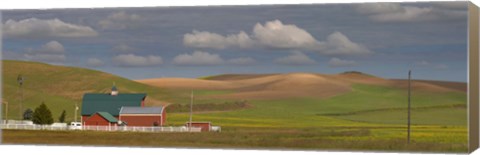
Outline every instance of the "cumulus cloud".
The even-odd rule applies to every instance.
[[[458,9],[459,3],[443,5],[443,8],[436,7],[432,6],[424,7],[411,6],[407,6],[396,3],[370,3],[366,4],[359,4],[356,10],[360,13],[370,15],[368,17],[374,21],[381,22],[419,22],[432,21],[454,19],[456,19],[467,16],[466,7],[464,7],[465,10],[453,10],[445,8],[446,7],[454,8]]]
[[[44,38],[61,37],[65,38],[86,37],[91,37],[99,35],[95,30],[87,26],[82,26],[64,22],[56,18],[54,19],[44,19],[30,18],[26,19],[17,21],[11,19],[6,21],[3,25],[3,33],[6,37],[25,38]]]
[[[358,64],[354,61],[348,60],[344,60],[337,58],[334,57],[333,59],[332,57],[328,63],[329,66],[332,67],[348,67],[355,66]]]
[[[280,49],[305,50],[310,51],[316,51],[322,54],[335,55],[346,55],[365,54],[374,53],[361,44],[353,42],[345,35],[339,32],[335,32],[328,36],[326,41],[319,41],[312,36],[309,32],[292,24],[283,24],[280,20],[266,21],[265,24],[258,23],[254,26],[252,35],[248,35],[243,31],[237,34],[233,34],[225,36],[211,32],[194,30],[192,33],[185,34],[183,40],[184,45],[190,47],[202,48],[223,49],[230,47],[251,48],[257,45],[269,48]]]
[[[177,56],[173,59],[173,63],[177,65],[194,66],[214,65],[224,64],[224,60],[217,54],[211,54],[207,52],[199,51],[195,51],[191,54],[181,54]]]
[[[163,64],[163,62],[162,57],[158,56],[151,55],[147,56],[139,56],[132,54],[122,54],[112,58],[113,63],[118,66],[123,67],[138,67],[155,66]]]
[[[138,26],[144,19],[144,18],[136,14],[127,14],[126,12],[122,11],[120,12],[118,12],[110,14],[106,19],[101,20],[98,22],[101,28],[103,29],[107,29],[120,30]]]
[[[358,55],[369,54],[373,53],[373,52],[369,50],[369,49],[362,45],[351,41],[348,37],[343,34],[339,32],[335,32],[333,33],[327,37],[327,41],[325,42],[319,43],[322,45],[320,49],[320,52],[324,54],[331,55]]]
[[[284,24],[278,20],[268,21],[263,25],[258,23],[254,26],[253,33],[258,42],[265,46],[273,48],[296,48],[315,47],[318,41],[309,33],[305,30],[300,28],[295,25]]]
[[[236,65],[251,65],[256,63],[256,60],[252,58],[248,57],[242,57],[238,58],[230,59],[226,62],[229,64]]]
[[[220,34],[208,32],[206,31],[201,31],[193,30],[192,33],[188,33],[184,35],[184,37],[183,42],[185,46],[199,48],[225,49],[225,48],[229,47],[233,47],[246,48],[251,47],[253,43],[252,39],[244,32],[242,31],[237,34],[232,34],[225,36],[220,35]]]
[[[118,52],[131,52],[135,50],[137,50],[133,47],[129,46],[125,44],[121,44],[114,46],[112,49],[113,51]]]
[[[97,58],[89,58],[87,61],[87,66],[94,67],[100,67],[104,65],[104,62],[101,60]]]
[[[316,61],[310,58],[306,55],[299,51],[293,51],[292,54],[285,57],[282,57],[275,60],[274,62],[278,64],[289,65],[312,65],[317,63]]]
[[[60,43],[56,41],[51,41],[47,43],[36,49],[28,48],[26,54],[25,52],[24,57],[28,60],[56,63],[54,62],[64,62],[66,59],[64,46]]]

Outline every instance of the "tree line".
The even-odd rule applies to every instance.
[[[23,114],[23,119],[26,120],[30,120],[35,124],[46,125],[53,124],[54,120],[52,114],[50,110],[44,102],[42,102],[42,104],[37,107],[36,107],[34,111],[30,109],[26,109]],[[66,112],[64,109],[63,111],[59,117],[58,116],[58,121],[62,123],[66,122],[65,121],[66,116]]]

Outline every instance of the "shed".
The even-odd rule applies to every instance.
[[[129,126],[162,126],[165,124],[166,116],[165,110],[163,106],[160,106],[156,107],[122,107],[120,111],[119,118],[120,121],[124,122]]]
[[[185,125],[187,128],[190,127],[190,123],[192,127],[196,127],[201,128],[202,133],[204,131],[210,131],[211,129],[211,122],[187,122]]]
[[[107,112],[97,112],[92,115],[84,120],[84,125],[89,126],[113,126],[117,124],[118,120],[113,116]]]

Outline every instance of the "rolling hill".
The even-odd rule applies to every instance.
[[[222,103],[228,101],[246,101],[249,105],[247,109],[243,109],[219,113],[215,111],[199,113],[195,116],[198,120],[207,121],[214,121],[223,126],[250,127],[283,127],[287,124],[293,127],[310,127],[317,126],[321,127],[354,124],[353,122],[389,124],[403,124],[406,118],[407,94],[407,81],[399,79],[386,79],[358,72],[347,72],[336,74],[300,73],[272,74],[230,74],[211,76],[198,79],[174,78],[166,78],[138,80],[138,82],[165,89],[189,94],[190,90],[196,91],[195,104]],[[422,80],[412,80],[412,102],[414,123],[418,125],[443,125],[466,126],[466,83]],[[171,116],[170,122],[182,123],[187,118],[185,114]],[[443,119],[445,112],[451,114],[448,119]]]
[[[147,105],[160,105],[167,104],[168,98],[172,99],[172,95],[160,88],[150,86],[133,81],[125,78],[102,72],[93,70],[74,67],[59,66],[42,63],[21,61],[2,60],[2,77],[3,101],[8,102],[9,109],[8,116],[9,119],[18,119],[20,116],[20,104],[21,95],[19,87],[16,80],[18,75],[23,75],[25,79],[23,87],[24,91],[24,96],[23,111],[27,108],[33,109],[44,101],[51,110],[55,119],[59,116],[62,110],[67,110],[67,121],[73,121],[74,108],[76,103],[81,107],[81,99],[83,94],[88,92],[103,93],[108,93],[111,87],[114,82],[121,93],[130,92],[145,92],[149,94],[146,100]]]
[[[325,74],[309,73],[264,74],[229,74],[213,76],[200,79],[174,78],[166,78],[138,80],[138,82],[157,87],[168,89],[175,89],[180,90],[184,89],[205,90],[223,90],[234,91],[234,93],[215,95],[216,98],[243,99],[273,99],[299,97],[314,97],[327,98],[347,93],[352,91],[352,85],[357,84],[361,84],[390,87],[403,89],[407,88],[407,80],[384,79],[358,72],[345,72],[345,73],[329,75]],[[414,91],[433,92],[466,92],[466,83],[436,81],[418,80],[412,81],[412,88]]]

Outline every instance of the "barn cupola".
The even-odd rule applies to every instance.
[[[118,95],[118,90],[116,86],[115,87],[115,83],[114,83],[111,89],[111,95],[114,96]]]

